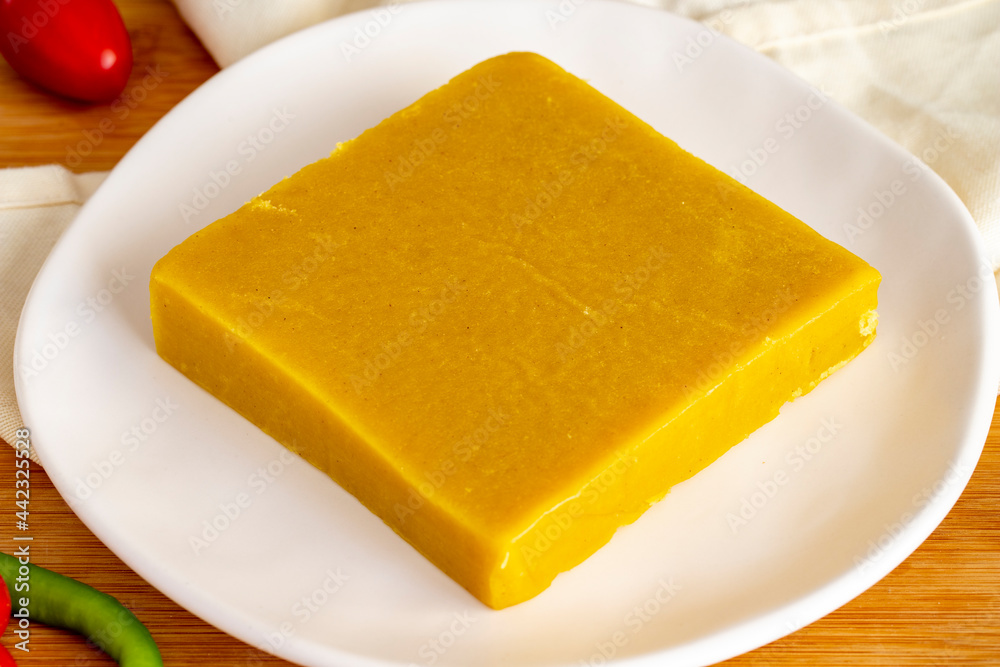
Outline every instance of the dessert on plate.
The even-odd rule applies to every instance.
[[[478,64],[185,240],[155,264],[150,281],[152,319],[157,351],[167,362],[334,479],[437,566],[487,605],[499,609],[530,599],[593,553],[679,483],[697,473],[865,348],[875,336],[878,271],[783,210],[689,153],[586,83],[535,53],[510,53]]]

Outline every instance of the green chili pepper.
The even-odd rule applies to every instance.
[[[130,611],[114,598],[76,580],[32,564],[23,564],[16,558],[0,552],[0,574],[7,585],[15,614],[26,607],[30,620],[76,632],[85,636],[94,644],[113,658],[123,667],[162,667],[163,663],[159,650],[149,631]]]

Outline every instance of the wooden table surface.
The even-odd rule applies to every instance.
[[[913,555],[873,588],[835,612],[781,640],[725,663],[729,665],[1000,665],[1000,412],[996,412],[982,459],[961,499],[938,529]],[[167,0],[120,0],[119,5],[133,40],[135,63],[132,78],[118,105],[83,106],[60,100],[32,88],[0,61],[0,167],[60,163],[76,171],[109,170],[153,123],[218,69]],[[211,627],[158,592],[120,561],[78,520],[55,490],[42,469],[31,464],[31,521],[33,562],[84,581],[118,598],[134,611],[156,637],[167,665],[289,665]],[[50,665],[114,665],[112,661],[75,635],[34,624],[28,654],[16,651],[21,666]],[[0,447],[0,546],[10,552],[14,528],[14,454],[10,447]],[[148,67],[161,74],[162,82],[142,88]],[[11,648],[16,640],[9,629],[0,642]]]

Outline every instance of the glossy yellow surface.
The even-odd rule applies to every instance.
[[[684,150],[611,101],[542,57],[521,52],[483,62],[186,240],[155,265],[150,282],[156,349],[165,360],[336,480],[448,575],[488,605],[498,609],[529,599],[549,586],[554,577],[585,559],[678,483],[698,472],[864,348],[874,336],[878,271]]]

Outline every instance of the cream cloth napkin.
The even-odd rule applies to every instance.
[[[1000,263],[1000,0],[631,0],[637,4],[662,8],[695,19],[769,56],[862,117],[926,163],[944,178],[968,207],[984,237],[995,271]],[[29,286],[45,255],[103,175],[74,175],[58,166],[0,171],[0,359],[11,359],[16,322]],[[355,10],[386,6],[394,12],[408,11],[400,2],[361,0],[173,0],[184,18],[223,68],[269,42],[314,23]],[[12,370],[0,370],[0,437],[10,443],[21,423],[13,391]],[[562,0],[564,13],[590,0]]]
[[[41,167],[0,170],[0,357],[8,365],[0,371],[0,438],[9,443],[16,442],[15,432],[23,427],[14,392],[13,355],[15,335],[19,316],[31,284],[53,245],[84,203],[106,176],[104,172],[75,175],[59,165]],[[37,462],[33,450],[30,455]]]

